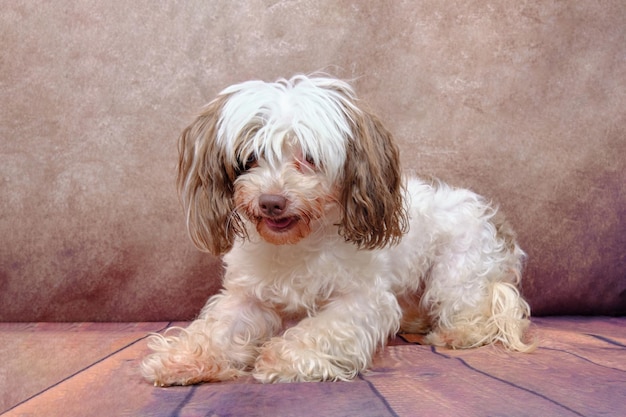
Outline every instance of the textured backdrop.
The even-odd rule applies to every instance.
[[[405,167],[488,195],[506,212],[529,256],[523,288],[536,314],[626,313],[626,195],[626,8],[621,1],[396,1],[140,1],[2,1],[0,15],[0,320],[168,320],[193,318],[207,297],[219,287],[220,261],[197,251],[188,240],[174,184],[177,136],[201,106],[228,84],[254,78],[267,80],[320,70],[353,80],[358,93],[399,140]]]

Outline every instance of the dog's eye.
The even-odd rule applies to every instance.
[[[318,168],[315,160],[310,154],[306,154],[297,159],[297,165],[298,169],[302,172],[312,172],[317,171]]]
[[[257,158],[255,154],[250,154],[244,162],[240,162],[239,165],[239,171],[242,172],[246,171],[255,166],[257,162]]]

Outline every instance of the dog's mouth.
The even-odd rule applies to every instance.
[[[274,232],[280,233],[281,232],[285,232],[291,229],[299,221],[298,217],[292,216],[294,217],[275,218],[263,217],[262,220],[265,224],[267,228]]]
[[[277,245],[295,244],[310,234],[310,227],[308,218],[292,214],[287,216],[257,216],[252,219],[256,224],[257,231],[263,240],[269,243]]]

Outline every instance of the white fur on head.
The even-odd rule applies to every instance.
[[[330,78],[309,78],[305,76],[296,76],[289,80],[281,79],[274,83],[268,83],[261,81],[250,81],[234,85],[222,91],[220,95],[229,95],[228,101],[224,104],[219,122],[216,141],[224,148],[226,158],[233,164],[241,163],[251,156],[263,157],[272,164],[276,164],[281,160],[284,142],[288,137],[325,172],[331,181],[336,180],[341,174],[346,156],[346,142],[353,134],[345,113],[346,109],[357,110],[353,103],[355,96],[350,86],[342,81]]]

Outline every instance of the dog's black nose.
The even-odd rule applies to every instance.
[[[267,216],[273,217],[280,216],[284,211],[287,205],[287,199],[281,195],[269,194],[262,194],[259,198],[258,203],[262,213]]]

